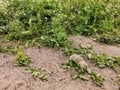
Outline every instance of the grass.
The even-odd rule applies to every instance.
[[[114,35],[110,40],[109,38],[114,31],[119,32],[119,26],[120,18],[119,14],[120,10],[119,4],[119,0],[109,0],[109,2],[106,0],[99,1],[87,0],[81,1],[83,0],[64,0],[66,1],[60,0],[32,0],[6,0],[2,0],[0,3],[1,7],[0,12],[0,35],[5,35],[8,39],[13,41],[18,40],[25,42],[31,40],[31,42],[38,42],[43,44],[46,46],[55,47],[59,48],[67,46],[68,47],[69,42],[67,39],[67,35],[74,34],[93,36],[100,35],[100,37],[97,37],[98,41],[110,44],[119,44],[119,39],[120,34],[116,35],[115,36],[115,37],[119,37],[114,41]],[[107,37],[103,38],[102,37],[103,34],[107,35]],[[111,33],[108,36],[107,33]]]
[[[100,35],[96,36],[96,41],[97,41],[107,44],[112,45],[116,45],[120,46],[120,33],[119,32],[120,30],[115,30],[112,32],[104,33]]]
[[[18,52],[16,51],[20,50],[18,48],[14,48],[11,46],[7,46],[5,47],[0,47],[0,53],[7,53],[12,54],[10,53],[14,54]]]

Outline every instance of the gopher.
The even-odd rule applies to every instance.
[[[80,64],[81,68],[86,69],[88,68],[88,65],[80,55],[74,54],[70,56],[70,60],[74,60],[75,62]]]

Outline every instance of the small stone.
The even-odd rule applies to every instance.
[[[75,62],[80,64],[81,68],[86,69],[88,68],[88,65],[85,61],[80,55],[74,54],[70,56],[70,60],[76,61]]]

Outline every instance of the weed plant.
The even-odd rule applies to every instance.
[[[16,62],[13,63],[17,66],[25,66],[29,65],[31,61],[30,62],[30,58],[26,56],[23,52],[19,51],[16,56],[15,59],[16,57]]]
[[[120,17],[119,12],[120,14],[120,9],[119,4],[120,4],[119,0],[114,0],[116,1],[110,0],[60,0],[1,0],[0,3],[1,8],[0,9],[0,35],[5,35],[10,40],[22,40],[20,41],[34,40],[47,46],[54,47],[65,47],[69,46],[69,42],[67,39],[67,35],[70,34],[91,35],[101,34],[111,32],[119,28],[120,24]],[[119,43],[119,39],[116,39],[116,42],[111,42],[114,43]],[[108,36],[106,40],[109,38]],[[112,41],[114,38],[110,40]],[[108,42],[109,44],[109,41],[105,41]],[[116,31],[119,32],[119,30]]]
[[[64,69],[70,69],[68,70],[74,69],[76,72],[73,76],[72,78],[75,79],[79,78],[83,80],[89,80],[89,78],[84,75],[87,73],[94,83],[97,83],[95,84],[101,87],[103,86],[103,81],[105,80],[101,77],[103,76],[101,76],[92,70],[88,68],[86,69],[81,68],[80,64],[79,64],[72,60],[70,60],[67,62],[62,64],[61,67]]]
[[[108,67],[112,69],[118,73],[119,71],[116,69],[119,68],[120,62],[120,57],[113,57],[109,58],[106,54],[99,54],[95,53],[93,54],[88,54],[88,58],[92,61],[96,63],[100,68],[104,68]]]
[[[42,72],[41,68],[37,68],[30,64],[26,69],[25,67],[25,72],[30,73],[32,73],[32,75],[36,80],[37,77],[41,79],[42,80],[46,80],[46,75],[43,73]]]

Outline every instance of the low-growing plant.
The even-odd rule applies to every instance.
[[[18,49],[19,48],[14,48],[11,46],[7,46],[5,47],[0,47],[0,52],[3,53],[9,53],[12,54],[10,53],[14,54],[17,53]]]
[[[120,85],[120,72],[117,74],[119,79],[118,81],[118,85]]]
[[[67,61],[69,62],[63,63],[61,64],[61,68],[66,69],[74,69],[76,72],[75,76],[74,74],[72,78],[75,79],[80,78],[84,80],[88,80],[84,75],[85,71],[81,68],[79,64],[78,64],[74,61],[72,60]]]
[[[98,74],[93,71],[90,69],[89,68],[85,69],[81,68],[80,64],[79,64],[72,60],[69,60],[68,62],[61,64],[61,68],[66,69],[74,69],[76,72],[73,76],[72,78],[75,79],[79,78],[85,80],[89,80],[88,77],[85,76],[86,73],[88,73],[88,74],[93,81],[93,82],[97,83],[95,84],[101,87],[103,84],[104,79]]]
[[[114,63],[118,65],[119,67],[120,63],[120,57],[113,57],[113,59]]]
[[[99,54],[95,53],[91,54],[89,52],[88,57],[88,58],[97,64],[100,68],[104,68],[108,67],[112,69],[117,72],[118,72],[117,67],[119,67],[120,63],[120,57],[110,57],[112,58],[109,57],[105,54]]]
[[[87,71],[90,76],[90,77],[93,81],[94,82],[99,86],[102,86],[103,84],[104,79],[98,74],[95,72],[89,69],[87,69]]]
[[[99,66],[99,67],[103,68],[107,67],[108,58],[106,54],[104,54],[100,55],[95,53],[96,54],[90,55],[92,54],[88,54],[89,59],[90,59],[96,62]]]
[[[46,80],[46,74],[42,73],[42,72],[41,68],[37,68],[30,64],[26,69],[25,67],[25,72],[30,73],[31,73],[34,78],[38,78],[37,77],[41,79],[42,80]]]
[[[29,65],[31,61],[29,57],[24,54],[23,52],[19,51],[16,56],[15,58],[16,60],[14,63],[14,65],[19,66],[25,66]]]
[[[96,41],[97,41],[107,44],[115,45],[119,45],[120,43],[120,36],[119,29],[117,30],[115,30],[111,32],[101,34],[101,35],[96,36]]]
[[[25,68],[25,72],[30,73],[32,73],[32,76],[35,78],[39,77],[40,79],[45,80],[46,79],[46,75],[43,73],[42,72],[41,68],[38,68],[34,67],[31,63],[30,65],[31,61],[30,58],[27,56],[21,51],[19,51],[16,56],[15,58],[16,60],[14,63],[15,66],[28,66]]]
[[[94,52],[92,51],[92,47],[82,47],[80,43],[78,48],[74,48],[74,47],[70,45],[72,44],[67,44],[62,50],[63,50],[65,54],[69,56],[73,54],[80,54],[78,55],[82,54],[80,55],[85,55],[89,53],[90,53]]]

